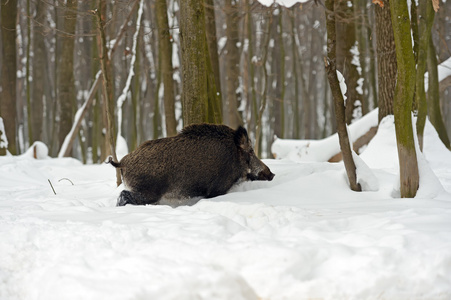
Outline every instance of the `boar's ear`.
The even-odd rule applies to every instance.
[[[234,141],[237,147],[243,148],[244,150],[249,143],[249,140],[248,135],[246,129],[241,126],[240,125],[236,131],[235,130],[234,137]]]

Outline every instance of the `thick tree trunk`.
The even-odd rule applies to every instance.
[[[334,0],[326,0],[326,17],[327,39],[327,49],[326,70],[335,105],[335,113],[337,124],[337,132],[339,137],[339,141],[345,167],[351,190],[356,191],[361,191],[361,187],[357,180],[356,171],[356,167],[352,156],[352,152],[346,126],[344,99],[340,88],[335,64],[336,58],[336,28],[335,21]]]
[[[183,93],[182,97],[183,109],[183,117],[185,126],[195,123],[207,122],[214,123],[221,123],[220,97],[218,97],[215,85],[215,81],[206,39],[205,18],[205,13],[204,2],[200,0],[188,0],[180,2],[180,32],[182,56],[182,75]]]
[[[17,72],[16,53],[16,30],[17,8],[17,0],[1,0],[1,40],[2,50],[1,79],[1,86],[2,88],[0,96],[0,116],[3,118],[6,134],[8,141],[8,149],[10,153],[14,155],[18,154],[16,143],[17,122],[16,99],[16,76]]]
[[[397,81],[394,99],[394,106],[395,126],[398,150],[398,154],[400,167],[400,187],[401,197],[406,198],[414,198],[419,186],[419,176],[418,165],[414,141],[411,113],[415,84],[415,63],[411,40],[409,15],[406,1],[394,1],[390,3],[392,23],[396,48],[397,66]]]
[[[378,78],[378,96],[379,118],[379,123],[385,116],[394,114],[393,105],[393,101],[396,83],[397,66],[396,57],[396,51],[390,12],[390,3],[388,0],[384,0],[384,7],[380,7],[379,5],[375,5],[376,25],[376,39]]]

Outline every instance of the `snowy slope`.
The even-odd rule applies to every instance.
[[[328,160],[341,151],[339,144],[338,134],[336,133],[326,138],[318,140],[303,140],[281,139],[276,139],[272,145],[271,150],[272,154],[278,159],[285,158],[298,162],[305,161],[312,161],[323,162]],[[351,143],[353,143],[359,138],[368,132],[372,127],[376,127],[378,124],[378,109],[375,109],[348,126],[348,135]]]
[[[248,182],[235,187],[229,194],[200,202],[194,206],[173,208],[166,206],[114,207],[121,188],[115,188],[115,172],[110,165],[84,165],[73,159],[51,159],[35,160],[30,157],[0,157],[0,299],[271,299],[451,299],[451,154],[441,144],[429,122],[425,130],[425,164],[421,167],[423,176],[419,196],[414,199],[397,199],[397,161],[393,121],[387,120],[361,157],[371,169],[379,188],[374,191],[358,193],[348,190],[343,165],[320,162],[265,161],[276,175],[272,182]],[[52,181],[56,196],[47,181]]]

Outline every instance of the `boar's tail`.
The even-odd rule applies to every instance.
[[[120,163],[119,161],[119,163],[114,161],[113,160],[112,156],[109,156],[108,161],[105,163],[109,164],[108,163],[112,165],[116,168],[120,168],[122,167]]]

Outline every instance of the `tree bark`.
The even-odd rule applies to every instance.
[[[18,154],[16,143],[17,122],[16,99],[16,76],[17,72],[16,53],[16,30],[17,8],[17,0],[1,0],[1,43],[3,52],[1,70],[2,74],[1,81],[2,89],[0,97],[0,116],[3,117],[6,134],[8,141],[8,149],[10,153],[14,155]]]
[[[336,29],[334,4],[334,0],[326,0],[326,17],[327,39],[327,59],[325,59],[326,66],[326,70],[335,106],[335,113],[337,124],[337,132],[339,137],[339,141],[345,167],[351,190],[356,191],[361,191],[361,185],[357,182],[356,167],[352,156],[352,152],[346,126],[344,99],[339,85],[335,63],[336,59]]]
[[[183,93],[182,97],[184,126],[196,123],[208,122],[213,123],[222,123],[220,100],[217,93],[206,37],[204,1],[198,0],[187,0],[180,3],[180,31],[182,58],[182,77]]]
[[[239,23],[238,12],[238,8],[236,2],[231,0],[225,0],[225,6],[224,8],[226,20],[226,31],[227,41],[226,45],[227,55],[225,56],[226,60],[226,85],[227,89],[226,96],[226,100],[228,111],[228,125],[233,128],[237,128],[238,126],[244,124],[238,110],[238,105],[240,96],[236,93],[239,86],[239,53],[237,44],[239,40],[239,31],[238,27]]]
[[[385,116],[394,114],[393,106],[393,102],[396,83],[397,66],[396,57],[396,51],[390,12],[390,1],[386,0],[383,0],[384,6],[375,5],[376,25],[376,38],[378,82],[378,91],[379,123]]]
[[[415,62],[411,39],[410,28],[410,22],[407,5],[406,1],[392,1],[390,6],[392,23],[396,48],[397,66],[397,81],[394,98],[394,107],[395,127],[400,168],[400,192],[402,198],[414,198],[419,186],[419,176],[418,165],[414,141],[411,113],[413,96],[415,85]]]
[[[156,0],[156,11],[158,28],[159,42],[159,52],[161,59],[161,68],[164,90],[164,106],[166,129],[167,136],[175,136],[177,132],[176,128],[177,126],[175,114],[175,100],[173,80],[172,50],[172,38],[170,34],[167,13],[167,7],[166,0]]]

